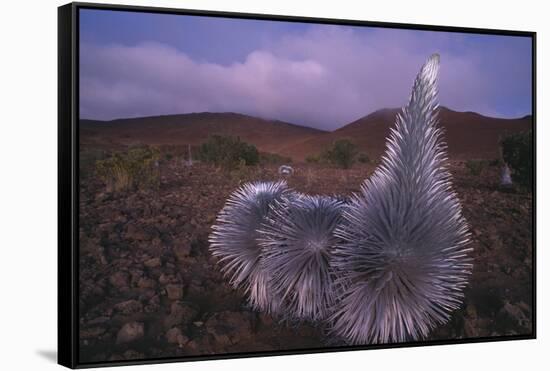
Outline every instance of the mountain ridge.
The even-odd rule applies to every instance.
[[[327,131],[278,120],[270,120],[233,112],[206,112],[119,119],[105,121],[84,119],[80,119],[80,142],[82,146],[117,147],[140,143],[159,145],[168,145],[199,144],[214,134],[236,136],[257,146],[260,151],[275,153],[301,161],[309,156],[318,154],[335,140],[347,138],[355,142],[361,151],[373,158],[379,157],[384,151],[387,136],[400,108],[381,108],[332,131]],[[461,158],[471,157],[490,158],[498,157],[498,140],[504,134],[532,129],[532,116],[528,115],[521,118],[494,118],[470,111],[460,112],[441,106],[439,114],[440,122],[451,156]]]

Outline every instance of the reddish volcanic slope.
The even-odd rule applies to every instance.
[[[118,147],[138,143],[154,144],[158,145],[199,144],[213,134],[237,136],[243,140],[257,146],[260,151],[275,153],[291,157],[296,161],[304,160],[308,155],[317,155],[335,140],[345,138],[352,140],[364,152],[374,159],[378,158],[383,152],[390,128],[394,123],[398,109],[381,109],[332,132],[328,132],[278,121],[272,121],[235,113],[198,113],[114,120],[109,122],[84,120],[80,120],[80,142],[83,147]],[[497,158],[499,154],[498,142],[500,137],[508,133],[529,130],[532,126],[532,116],[516,119],[503,119],[487,117],[471,112],[458,112],[442,107],[440,111],[440,124],[444,130],[444,139],[448,145],[450,157],[455,159],[476,158]]]
[[[518,119],[503,119],[487,117],[471,112],[458,112],[442,107],[439,114],[441,126],[444,130],[444,139],[447,143],[450,157],[455,159],[472,158],[495,158],[499,156],[499,138],[508,133],[529,130],[532,126],[532,117],[528,116]],[[315,154],[337,139],[347,138],[354,142],[358,147],[372,158],[377,158],[383,153],[387,137],[398,113],[399,109],[381,109],[330,133],[321,133],[298,144],[293,144],[283,148],[282,152],[295,158],[302,159],[309,155]]]
[[[202,143],[210,136],[214,134],[239,137],[244,141],[255,144],[262,151],[274,153],[279,153],[282,147],[324,132],[323,131],[274,120],[267,120],[255,117],[234,113],[193,113],[189,114],[172,115],[102,121],[80,120],[80,144],[85,147],[116,147],[140,143],[159,145],[179,145],[190,144],[194,145]]]

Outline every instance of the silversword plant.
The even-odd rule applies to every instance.
[[[229,279],[230,284],[235,288],[243,288],[248,296],[250,305],[257,310],[271,312],[276,310],[278,301],[268,290],[268,279],[266,271],[261,268],[261,249],[258,243],[258,229],[265,220],[272,203],[280,199],[289,191],[285,181],[278,182],[257,182],[244,184],[231,195],[218,216],[212,232],[209,238],[211,254],[218,258],[223,272]]]
[[[360,193],[353,198],[344,212],[345,222],[338,227],[334,235],[341,239],[332,263],[339,276],[336,292],[339,298],[331,318],[331,331],[352,344],[399,342],[418,339],[426,336],[432,328],[447,321],[452,311],[461,305],[463,293],[471,268],[467,245],[469,238],[467,225],[462,215],[460,202],[452,189],[450,174],[445,166],[446,150],[441,130],[437,125],[437,78],[439,66],[439,55],[432,55],[422,68],[415,81],[408,104],[397,117],[395,126],[391,132],[381,164],[372,176],[363,183]]]
[[[287,197],[273,203],[265,223],[259,230],[260,236],[259,240],[263,258],[262,263],[269,279],[270,289],[281,301],[281,312],[289,319],[324,320],[334,302],[333,280],[334,276],[330,263],[336,242],[333,232],[340,223],[344,204],[333,197],[300,195],[302,196]]]
[[[448,321],[452,312],[460,306],[471,269],[468,226],[462,215],[460,203],[452,188],[450,172],[446,168],[446,149],[437,120],[437,79],[439,68],[439,55],[433,55],[427,61],[416,78],[409,101],[397,117],[395,126],[391,131],[381,163],[373,175],[363,183],[360,193],[350,198],[301,195],[289,190],[284,182],[272,183],[259,182],[246,184],[233,193],[220,213],[210,238],[212,254],[218,258],[232,285],[245,289],[254,308],[290,318],[326,321],[332,334],[351,344],[401,342],[423,338],[436,326]]]

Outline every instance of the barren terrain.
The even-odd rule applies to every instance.
[[[296,162],[303,161],[306,157],[317,155],[337,139],[349,139],[357,145],[358,149],[374,159],[379,157],[383,152],[386,140],[399,109],[381,109],[331,132],[323,131],[280,121],[263,119],[235,113],[198,113],[104,121],[80,120],[80,148],[121,148],[137,143],[153,145],[198,145],[214,134],[234,136],[255,145],[260,151],[273,153],[292,158]],[[463,159],[483,158],[492,159],[499,157],[499,139],[504,135],[532,128],[532,116],[515,119],[504,119],[488,117],[471,112],[459,112],[441,107],[439,116],[451,157]]]
[[[326,336],[323,327],[309,323],[284,324],[268,316],[251,311],[246,305],[243,293],[230,288],[208,251],[207,238],[216,215],[231,192],[244,181],[279,179],[276,166],[258,166],[231,172],[198,163],[190,167],[175,158],[160,163],[161,181],[159,189],[106,194],[104,185],[93,176],[82,177],[80,197],[80,271],[79,290],[80,362],[86,362],[259,351],[313,348],[342,344]],[[521,190],[499,188],[499,167],[486,165],[479,176],[472,175],[461,160],[452,160],[451,167],[455,188],[463,205],[465,217],[471,225],[474,269],[462,308],[454,313],[450,322],[432,332],[428,340],[471,338],[532,333],[532,194]],[[350,171],[319,165],[294,163],[295,174],[288,178],[289,185],[299,191],[320,194],[351,194],[358,191],[362,180],[373,172],[374,165],[355,165]]]

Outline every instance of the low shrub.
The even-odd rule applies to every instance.
[[[127,151],[115,152],[112,156],[105,159],[96,161],[96,174],[105,184],[108,192],[115,192],[154,187],[158,186],[160,180],[158,167],[158,163],[160,155],[157,149],[146,146],[131,147]]]
[[[255,146],[242,141],[238,138],[227,136],[213,135],[205,142],[201,146],[199,150],[199,160],[229,169],[233,169],[239,166],[243,163],[247,166],[256,165],[259,163],[260,157],[258,150]]]
[[[285,164],[292,163],[292,158],[284,156],[282,156],[278,154],[262,152],[261,154],[260,152],[260,161],[258,161],[262,164]]]
[[[334,142],[330,147],[326,149],[322,155],[322,157],[332,164],[342,168],[347,169],[351,167],[355,161],[358,152],[355,144],[347,139],[339,139]]]
[[[503,159],[510,167],[512,175],[512,180],[522,186],[531,187],[532,183],[533,166],[532,159],[533,152],[532,145],[532,131],[529,131],[517,133],[505,136],[500,142],[501,146]]]
[[[465,164],[466,168],[469,169],[470,173],[475,176],[479,176],[485,166],[485,162],[482,160],[467,160]]]
[[[305,160],[308,163],[319,163],[320,161],[320,156],[318,155],[310,155],[306,157]]]
[[[241,159],[237,165],[231,168],[230,173],[233,182],[240,184],[250,177],[251,171],[250,172],[250,167],[246,165],[245,161]]]
[[[498,158],[491,160],[488,163],[489,166],[494,167],[501,167],[503,164],[502,160]]]
[[[370,159],[366,153],[363,152],[359,154],[357,158],[357,161],[361,163],[370,163]]]

